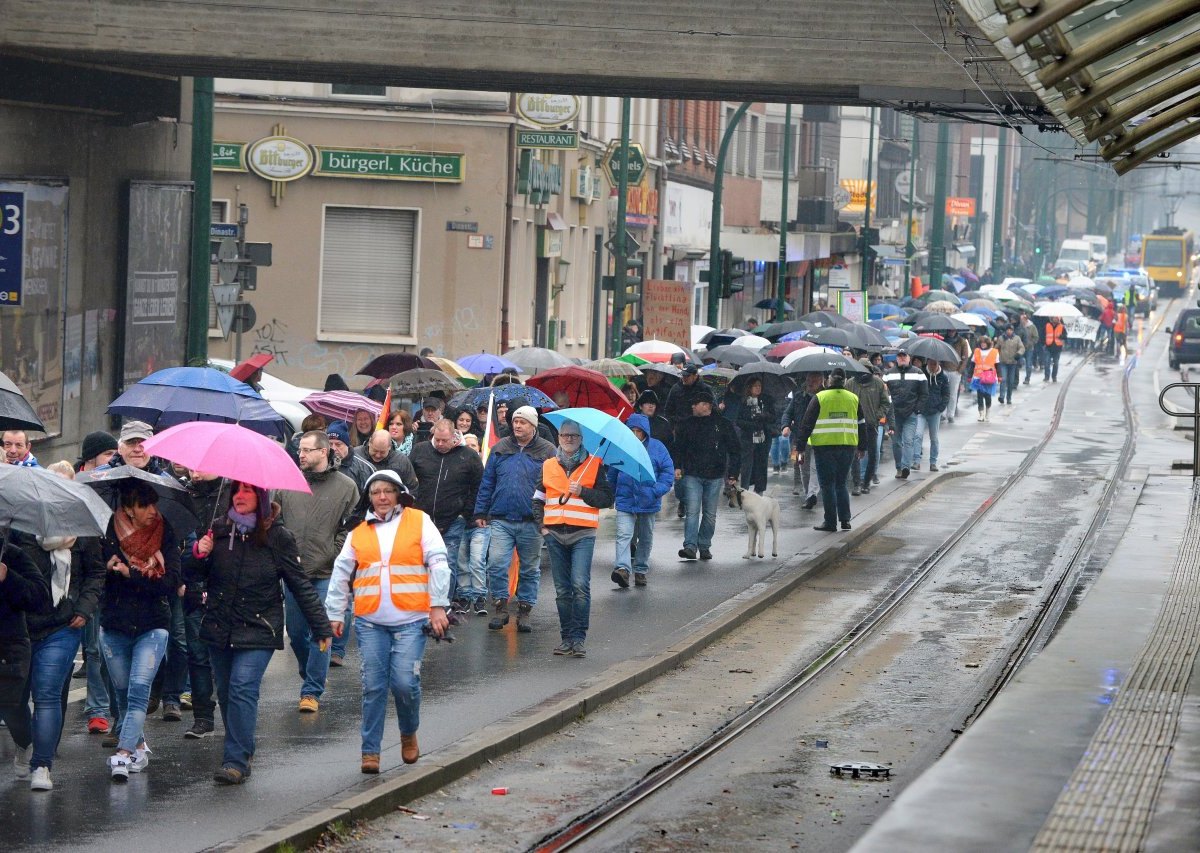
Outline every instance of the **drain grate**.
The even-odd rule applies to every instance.
[[[885,765],[867,762],[843,762],[830,765],[830,774],[840,777],[881,779],[890,778],[891,768]]]

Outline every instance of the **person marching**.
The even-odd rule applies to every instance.
[[[857,396],[845,388],[846,373],[842,368],[835,368],[830,375],[829,387],[818,392],[810,403],[799,426],[797,444],[802,454],[812,451],[823,500],[824,521],[813,529],[828,532],[836,532],[839,519],[842,531],[851,529],[850,497],[846,480],[856,456],[861,459],[865,454],[871,438],[865,419],[861,415]]]
[[[354,625],[362,661],[361,773],[378,774],[389,690],[395,701],[401,738],[401,756],[404,764],[416,763],[420,754],[417,737],[421,696],[420,668],[428,634],[441,638],[448,625],[450,571],[444,542],[431,517],[412,506],[415,500],[397,473],[386,469],[373,474],[366,485],[371,507],[365,520],[352,530],[335,560],[325,607],[335,635],[341,636],[346,628],[343,622],[350,586],[354,589]]]
[[[616,468],[609,468],[608,478],[613,485],[617,513],[615,567],[610,577],[621,589],[628,588],[632,569],[635,586],[646,587],[655,526],[662,498],[673,489],[674,481],[674,463],[664,443],[652,437],[652,423],[646,415],[635,413],[627,419],[626,424],[647,450],[656,476],[654,482],[646,483]]]
[[[1116,350],[1116,356],[1121,356],[1126,347],[1127,338],[1128,318],[1126,311],[1121,310],[1114,313],[1112,332]]]
[[[990,409],[992,402],[992,396],[996,393],[999,383],[997,368],[999,360],[999,351],[992,347],[992,340],[987,336],[983,336],[973,354],[974,371],[970,387],[977,392],[978,422],[987,422],[990,416]]]
[[[1059,363],[1066,339],[1065,327],[1060,317],[1046,317],[1044,323],[1043,382],[1057,382]]]
[[[559,428],[559,447],[554,457],[545,460],[533,497],[534,518],[545,541],[550,559],[560,625],[560,644],[552,652],[559,656],[586,657],[585,642],[590,619],[590,573],[600,509],[610,507],[613,502],[613,488],[607,476],[607,467],[583,448],[581,430],[578,423],[567,420]]]

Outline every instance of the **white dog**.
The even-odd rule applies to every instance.
[[[773,533],[772,556],[778,556],[778,535],[780,508],[776,498],[758,494],[744,489],[736,484],[725,489],[730,508],[740,508],[744,512],[748,528],[748,544],[744,559],[753,558],[757,549],[757,557],[763,558],[766,532],[768,525]]]

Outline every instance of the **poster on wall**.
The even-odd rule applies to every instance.
[[[676,281],[649,279],[643,284],[643,338],[670,342],[686,348],[690,346],[691,336],[691,287],[686,283]]]
[[[192,206],[192,188],[189,183],[130,182],[127,209],[124,336],[122,386],[127,387],[154,371],[185,364],[188,314],[187,310]]]
[[[857,323],[866,323],[868,318],[867,301],[867,294],[862,291],[848,291],[838,292],[838,312],[842,315]]]
[[[84,333],[83,372],[89,378],[89,391],[97,391],[100,371],[99,344],[99,313],[95,308],[85,313]]]
[[[62,181],[0,181],[0,198],[5,199],[2,230],[9,232],[0,264],[5,270],[3,286],[7,298],[0,301],[0,368],[16,383],[43,422],[49,436],[62,433],[64,326],[68,200],[68,187]]]
[[[64,377],[64,400],[74,400],[79,399],[81,392],[83,346],[83,315],[79,314],[66,316],[65,331]]]

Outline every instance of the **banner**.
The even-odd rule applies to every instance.
[[[643,284],[643,336],[645,340],[655,340],[668,341],[685,348],[691,347],[691,289],[688,284],[676,281],[649,279]]]
[[[867,295],[862,291],[842,291],[837,294],[838,298],[838,309],[839,313],[857,323],[866,323],[868,318],[867,313]]]
[[[1072,318],[1065,318],[1063,322],[1068,339],[1080,339],[1090,341],[1096,341],[1101,324],[1096,320],[1085,317],[1076,317]]]

